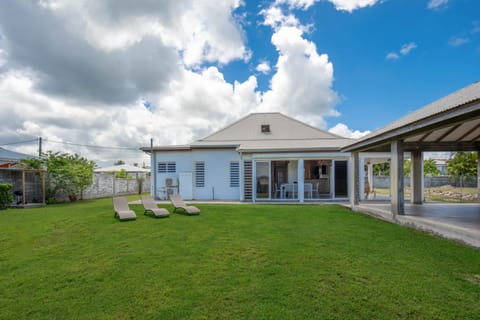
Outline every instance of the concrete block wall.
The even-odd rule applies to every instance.
[[[456,185],[455,180],[448,176],[437,176],[433,177],[424,177],[424,185],[426,188],[431,187],[439,187],[447,185]],[[373,176],[373,184],[374,188],[379,188],[381,189],[390,188],[390,176]],[[477,187],[476,181],[476,177],[464,177],[463,187]],[[404,177],[404,183],[405,187],[410,187],[410,177]]]
[[[139,185],[137,179],[120,179],[116,178],[111,174],[95,174],[94,176],[93,183],[88,187],[87,187],[83,193],[83,199],[89,199],[107,197],[115,195],[119,195],[134,194],[138,193]],[[146,177],[142,184],[142,188],[143,192],[148,192],[150,189],[150,177]]]

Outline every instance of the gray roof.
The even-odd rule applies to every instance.
[[[38,157],[34,156],[17,152],[11,151],[0,147],[0,161],[18,161],[23,159],[27,159],[36,158]]]
[[[421,126],[421,122],[430,118],[451,112],[452,111],[472,105],[480,101],[480,82],[476,82],[449,95],[425,106],[418,110],[407,115],[364,137],[345,147],[346,151],[354,150],[358,147],[363,147],[370,144],[378,143],[383,139],[392,139],[395,135],[399,134],[402,129],[409,127]]]
[[[280,151],[284,152],[293,151],[338,151],[344,146],[353,141],[312,126],[277,112],[270,113],[253,113],[202,139],[197,140],[189,145],[175,146],[162,146],[154,147],[154,151],[185,151],[193,149],[208,148],[229,148],[236,149],[243,152],[261,152]],[[261,131],[261,125],[269,125],[270,131],[266,133]],[[149,147],[142,148],[146,153],[150,151]]]

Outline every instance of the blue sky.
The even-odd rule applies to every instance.
[[[316,3],[307,10],[292,10],[303,24],[312,24],[311,31],[304,36],[315,43],[319,52],[327,54],[334,67],[334,89],[342,97],[336,108],[342,114],[338,117],[327,118],[328,127],[332,127],[338,122],[346,123],[350,128],[362,131],[376,129],[416,109],[480,79],[480,1],[451,0],[438,7],[429,9],[428,1],[412,0],[403,1],[389,0],[373,6],[349,12],[336,10],[333,4],[326,1]],[[239,9],[240,13],[247,15],[246,37],[253,54],[250,63],[236,62],[221,68],[226,78],[232,81],[245,79],[254,71],[255,63],[265,59],[274,64],[278,55],[270,40],[273,30],[261,24],[262,17],[258,15],[258,5],[249,2],[246,6]],[[259,88],[264,90],[268,88],[271,75],[258,74]],[[401,47],[412,43],[416,46],[406,56],[400,53]],[[397,53],[398,59],[387,59],[388,53]]]
[[[0,2],[0,117],[6,119],[0,128],[0,145],[16,151],[33,154],[37,152],[36,138],[42,136],[45,150],[78,153],[100,163],[110,164],[119,158],[130,164],[149,160],[137,148],[149,145],[151,137],[156,145],[184,144],[203,137],[252,112],[281,112],[318,127],[344,136],[357,138],[427,104],[480,79],[480,2],[475,0],[284,0],[259,1],[223,0],[181,0],[163,1],[141,0],[19,0]]]

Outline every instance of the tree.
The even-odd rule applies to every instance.
[[[457,152],[451,160],[447,161],[447,174],[451,176],[456,180],[459,178],[460,186],[463,186],[463,181],[465,176],[477,176],[477,162],[478,156],[476,152]]]
[[[4,210],[5,209],[11,204],[13,200],[12,189],[12,185],[8,184],[0,184],[0,210]]]
[[[71,201],[76,201],[79,194],[81,196],[86,187],[92,183],[93,179],[93,171],[95,166],[94,162],[75,154],[61,153],[55,153],[48,151],[42,160],[47,170],[48,174],[49,191],[50,197],[54,198],[57,191],[62,191],[66,193]]]
[[[405,160],[404,163],[404,176],[408,177],[410,176],[411,168],[411,160]]]
[[[132,175],[127,173],[128,172],[124,169],[119,170],[121,171],[115,172],[115,178],[122,179],[133,179]]]
[[[436,176],[440,175],[441,172],[440,171],[437,167],[435,161],[432,159],[427,159],[429,160],[424,160],[424,176]]]
[[[382,163],[374,164],[373,167],[373,171],[374,175],[381,176],[388,176],[390,173],[390,163],[388,162],[384,162],[386,163]]]
[[[122,165],[126,163],[122,160],[118,160],[114,162],[114,165]]]

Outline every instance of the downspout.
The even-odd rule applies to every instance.
[[[153,138],[151,138],[150,148],[151,162],[151,180],[153,180],[153,188],[151,185],[151,193],[153,198],[156,199],[157,199],[156,195],[156,191],[157,185],[156,180],[157,180],[155,167],[156,159],[156,154],[153,153]]]

